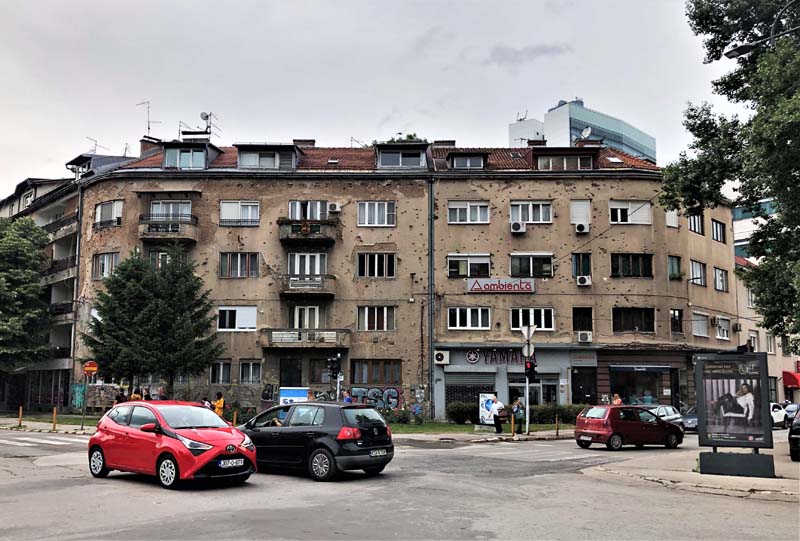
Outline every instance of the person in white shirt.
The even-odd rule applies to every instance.
[[[736,395],[736,400],[744,412],[746,412],[748,422],[752,422],[754,415],[754,397],[748,384],[743,383]]]
[[[490,411],[493,417],[495,429],[497,434],[499,434],[503,432],[500,415],[500,413],[505,407],[503,403],[498,400],[497,396],[492,397],[492,405]]]

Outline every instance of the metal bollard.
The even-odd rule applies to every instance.
[[[57,425],[57,407],[53,406],[53,414],[52,418],[53,428],[54,433],[57,429],[56,427]]]
[[[23,411],[23,407],[21,404],[19,407],[18,423],[18,427],[21,428],[22,426]]]
[[[238,410],[234,410],[233,413],[233,418],[232,416],[233,421],[232,422],[235,427],[237,424],[237,418]]]

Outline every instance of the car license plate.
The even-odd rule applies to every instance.
[[[580,440],[585,441],[591,441],[592,439],[592,437],[590,436],[582,435],[581,437],[580,435]]]
[[[370,452],[370,456],[373,457],[381,456],[385,456],[387,453],[386,449],[379,449],[377,450],[371,450]]]
[[[219,461],[219,467],[224,468],[229,468],[234,467],[243,466],[245,460],[240,458],[241,459],[225,459]]]

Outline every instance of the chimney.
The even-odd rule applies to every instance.
[[[433,142],[433,146],[440,147],[456,147],[456,141],[454,140],[436,140]]]
[[[143,136],[140,140],[140,158],[152,155],[161,150],[162,146],[162,141],[156,138],[148,136]]]
[[[530,147],[537,146],[547,146],[547,140],[545,139],[528,139],[526,144]]]
[[[315,147],[315,139],[293,139],[293,143],[295,146],[304,147]]]

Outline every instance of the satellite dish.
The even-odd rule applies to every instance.
[[[205,112],[201,112],[200,117],[203,121],[207,121],[209,117],[209,114]]]
[[[587,139],[590,136],[592,131],[591,127],[589,127],[588,126],[581,132],[581,136],[583,139]]]

